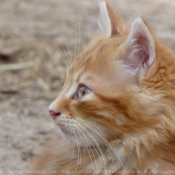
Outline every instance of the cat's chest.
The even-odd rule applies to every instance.
[[[87,147],[82,149],[82,148],[72,146],[71,148],[70,146],[66,152],[70,154],[66,154],[62,152],[59,153],[59,157],[63,160],[57,163],[58,166],[59,164],[58,170],[61,170],[61,172],[66,174],[67,173],[75,174],[88,175],[86,174],[93,175],[97,174],[100,175],[115,175],[118,170],[123,169],[124,166],[121,159],[120,158],[118,153],[113,150],[108,148],[94,147]]]

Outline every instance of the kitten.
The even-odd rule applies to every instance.
[[[173,52],[159,41],[145,20],[140,18],[137,19],[133,22],[130,31],[126,28],[120,19],[106,2],[100,2],[100,12],[99,25],[105,36],[93,39],[74,61],[67,72],[67,77],[62,91],[55,101],[50,105],[49,110],[50,114],[55,121],[59,134],[55,136],[46,149],[37,161],[35,169],[42,170],[41,175],[45,174],[50,175],[55,174],[59,175],[66,174],[79,174],[83,175],[92,174],[108,175],[121,174],[175,174],[175,57]]]

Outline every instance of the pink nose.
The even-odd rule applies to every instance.
[[[61,113],[62,112],[57,112],[50,110],[49,109],[49,113],[51,117],[55,120]]]

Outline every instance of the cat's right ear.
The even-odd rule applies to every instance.
[[[119,17],[113,10],[107,2],[102,1],[100,2],[99,3],[99,7],[100,13],[99,17],[98,24],[103,34],[107,37],[112,37],[116,35],[124,35],[127,31],[126,27],[125,26]]]
[[[141,18],[137,18],[132,24],[131,29],[128,36],[127,40],[123,43],[122,47],[124,47],[125,53],[124,62],[134,71],[132,72],[137,74],[136,75],[140,77],[140,76],[143,77],[147,75],[151,75],[155,71],[155,67],[154,66],[156,61],[156,50],[155,52],[156,47],[155,42],[156,40],[154,34],[149,26],[145,20]],[[150,68],[153,67],[154,67],[154,70]]]

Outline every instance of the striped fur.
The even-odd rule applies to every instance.
[[[37,158],[36,169],[43,170],[53,171],[60,175],[69,172],[69,174],[98,174],[102,175],[127,174],[170,174],[175,173],[175,58],[173,52],[161,43],[157,39],[144,19],[139,19],[134,22],[129,33],[107,3],[107,13],[102,14],[110,15],[105,17],[111,20],[110,33],[108,27],[108,36],[93,39],[74,61],[67,72],[67,77],[62,92],[51,105],[50,109],[56,111],[61,111],[61,115],[55,120],[60,136],[56,135],[38,160]],[[92,91],[80,98],[73,95],[81,83]],[[49,171],[49,175],[54,174]],[[133,42],[137,46],[135,48]]]

